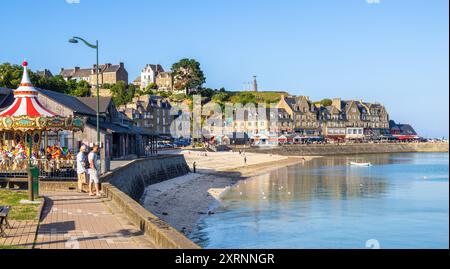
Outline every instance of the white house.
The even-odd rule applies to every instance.
[[[158,64],[146,64],[144,68],[141,71],[141,79],[140,83],[141,89],[145,89],[148,85],[152,83],[156,83],[156,78],[159,73],[164,72],[165,72],[162,66]]]

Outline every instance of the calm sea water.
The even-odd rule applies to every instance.
[[[190,235],[193,241],[206,248],[350,248],[354,249],[365,248],[368,241],[378,243],[380,248],[449,248],[449,155],[445,153],[407,153],[400,154],[366,155],[343,157],[327,157],[315,160],[306,164],[282,169],[241,183],[223,197],[223,204],[215,214],[200,221],[200,230]],[[371,161],[374,167],[354,167],[346,165],[351,161]]]

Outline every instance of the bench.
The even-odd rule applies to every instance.
[[[0,206],[0,237],[6,237],[6,235],[5,228],[6,228],[10,229],[11,227],[10,226],[7,218],[11,208],[10,206]]]

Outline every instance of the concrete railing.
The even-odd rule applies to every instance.
[[[108,198],[114,203],[127,215],[128,219],[149,237],[158,248],[165,249],[199,249],[201,248],[182,234],[172,227],[145,209],[141,205],[120,190],[107,182],[102,185],[103,190]]]

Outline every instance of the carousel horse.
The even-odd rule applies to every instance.
[[[24,147],[18,147],[18,148],[14,155],[13,168],[13,170],[18,170],[27,168],[26,167],[26,162],[27,156],[25,150],[22,148]]]
[[[34,166],[38,166],[39,162],[39,153],[35,150],[33,150],[31,158],[32,164]]]
[[[9,156],[8,151],[2,148],[1,150],[0,148],[0,170],[8,170],[10,161],[10,157]]]
[[[62,151],[60,147],[56,145],[55,144],[52,148],[52,152],[51,153],[52,159],[60,160],[58,159],[60,159],[62,155]]]

